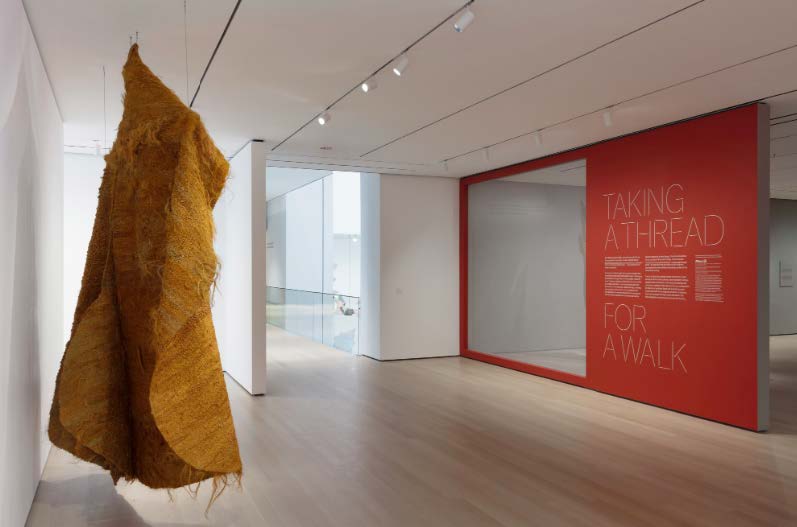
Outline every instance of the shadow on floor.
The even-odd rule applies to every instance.
[[[26,526],[55,525],[62,527],[81,527],[97,525],[120,527],[196,527],[208,524],[188,523],[158,522],[150,523],[144,520],[124,497],[118,493],[110,477],[105,474],[92,474],[59,481],[41,481]]]

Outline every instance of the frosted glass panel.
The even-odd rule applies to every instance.
[[[286,289],[322,292],[323,212],[323,180],[318,180],[295,190],[285,195],[286,203]]]
[[[324,293],[359,297],[360,291],[360,173],[335,172],[324,180]]]
[[[468,344],[469,349],[580,375],[586,372],[585,245],[585,161],[577,162],[473,185],[468,188],[469,327]]]
[[[275,287],[286,288],[286,199],[284,195],[267,202],[267,236],[266,269],[267,285]]]

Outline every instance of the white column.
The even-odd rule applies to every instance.
[[[251,141],[230,160],[230,172],[225,189],[215,208],[214,215],[217,228],[215,246],[221,265],[213,308],[213,314],[223,367],[226,372],[252,395],[265,394],[266,372],[266,239],[265,146],[261,141]]]

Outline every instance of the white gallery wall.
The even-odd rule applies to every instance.
[[[275,198],[267,202],[267,247],[266,264],[267,286],[284,289],[286,285],[287,273],[286,263],[287,249],[286,227],[287,221],[286,200],[284,195]]]
[[[324,179],[324,251],[323,281],[324,293],[332,293],[356,297],[360,297],[361,271],[361,183],[362,177],[360,173],[346,172],[334,172],[331,176]]]
[[[362,187],[362,217],[363,233],[361,352],[376,359],[385,360],[459,355],[459,183],[458,179],[364,173]]]
[[[216,233],[214,245],[221,264],[212,309],[223,369],[251,394],[264,394],[266,377],[266,186],[265,148],[262,142],[250,142],[230,160],[230,171],[225,188],[214,210]]]
[[[105,165],[103,156],[66,153],[64,157],[63,233],[64,239],[64,290],[63,307],[64,337],[67,341],[70,336],[74,313],[80,290],[88,246],[91,238],[98,201],[99,190]]]
[[[769,282],[770,304],[770,335],[797,334],[797,282],[794,275],[797,269],[797,200],[771,199],[770,204],[770,267]]]
[[[285,288],[295,290],[318,292],[323,291],[323,179],[314,182],[291,191],[284,196],[286,213],[285,220]]]
[[[62,218],[63,127],[57,106],[22,4],[19,0],[0,0],[0,163],[0,240],[3,250],[0,259],[0,526],[20,526],[24,524],[50,448],[46,430],[55,378],[64,346],[62,292],[63,260]]]

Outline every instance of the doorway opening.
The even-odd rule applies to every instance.
[[[267,324],[352,354],[359,354],[360,284],[361,254],[360,173],[268,167],[267,173],[267,241],[266,264],[267,292]]]

